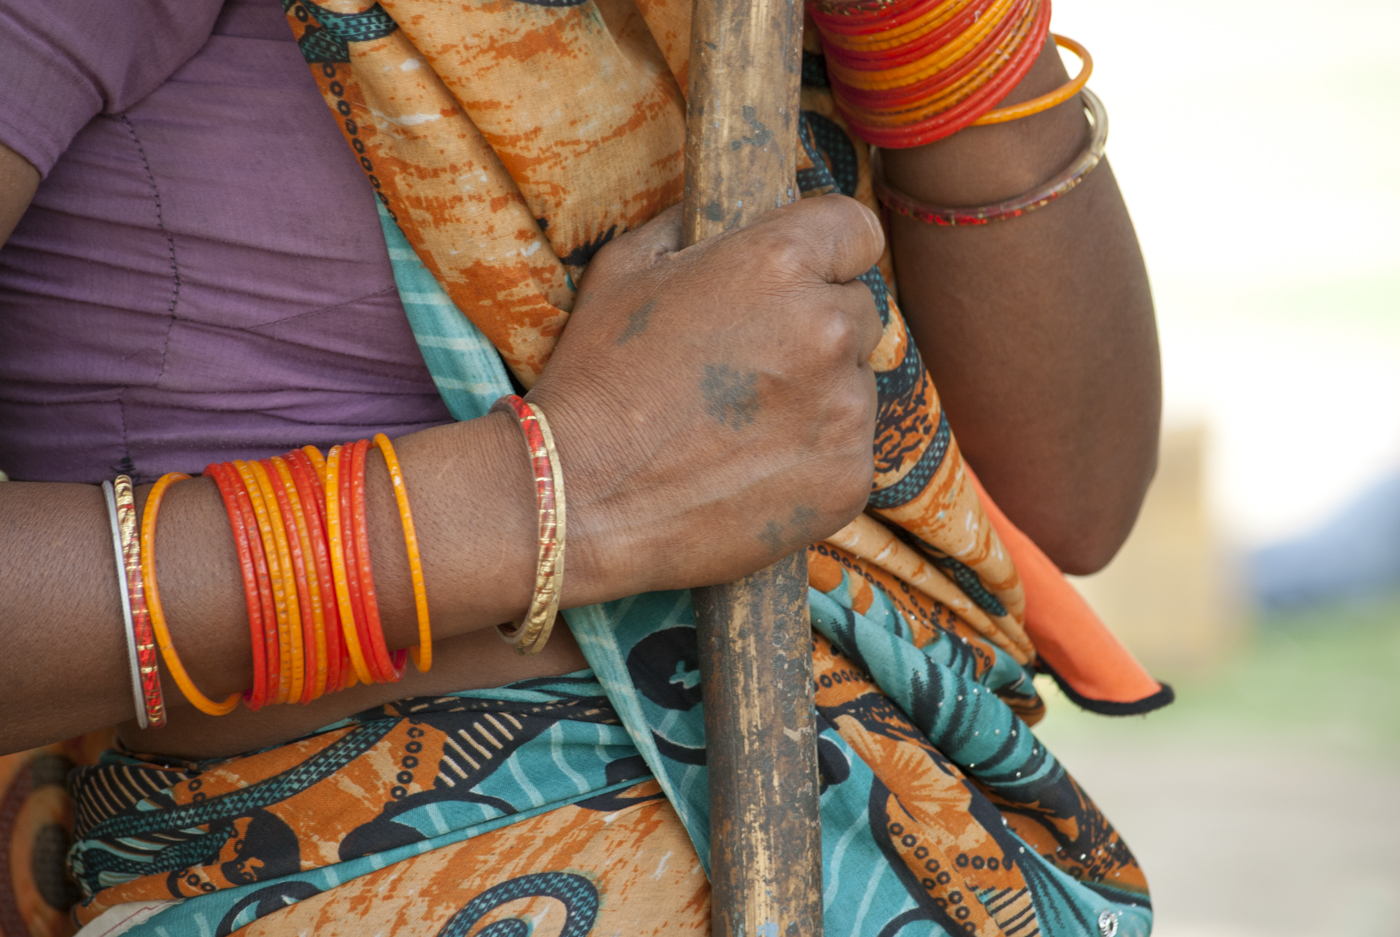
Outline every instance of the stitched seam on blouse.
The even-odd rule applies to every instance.
[[[161,353],[161,367],[154,383],[157,387],[165,372],[170,336],[177,318],[176,311],[180,297],[181,281],[173,235],[165,226],[163,218],[163,207],[158,186],[143,146],[135,129],[126,112],[122,112],[114,116],[125,126],[130,135],[142,162],[153,195],[157,225],[166,240],[172,275],[172,291],[168,312],[170,319]]]

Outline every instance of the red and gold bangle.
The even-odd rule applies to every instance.
[[[302,450],[293,450],[286,455],[286,462],[303,508],[311,551],[311,566],[316,582],[315,588],[321,610],[326,670],[324,693],[339,689],[343,678],[342,661],[344,653],[324,525],[321,516],[324,512],[324,493],[312,463]]]
[[[377,433],[373,439],[374,444],[382,452],[389,473],[400,515],[408,558],[418,624],[419,644],[411,649],[413,660],[420,672],[427,672],[432,666],[432,638],[423,569],[414,523],[402,470],[391,441],[384,433]]]
[[[280,704],[292,699],[292,687],[298,676],[294,670],[289,622],[286,583],[281,564],[281,556],[275,540],[269,509],[253,470],[249,464],[240,460],[231,463],[253,508],[256,526],[263,546],[264,557],[267,564],[276,625],[280,680],[277,694],[273,701]]]
[[[369,683],[375,682],[366,662],[360,640],[350,588],[350,559],[346,555],[346,540],[342,520],[342,503],[347,508],[343,514],[348,515],[348,497],[342,502],[340,481],[343,446],[334,446],[325,457],[326,526],[332,572],[343,638],[355,675],[360,682]]]
[[[353,530],[356,543],[356,558],[359,568],[360,583],[372,658],[372,669],[377,669],[383,682],[396,682],[402,678],[407,660],[407,652],[404,648],[391,655],[388,649],[378,608],[370,554],[366,510],[366,458],[370,445],[369,439],[356,442],[352,454],[352,468],[351,481]]]
[[[1012,219],[1043,207],[1078,186],[1103,158],[1108,131],[1108,118],[1102,102],[1086,87],[1080,93],[1093,123],[1093,134],[1088,145],[1065,170],[1037,189],[1009,200],[977,207],[950,207],[929,205],[891,187],[884,178],[878,151],[872,151],[872,185],[877,198],[889,210],[925,223],[941,226],[971,226]]]
[[[305,704],[323,694],[326,676],[324,628],[324,619],[319,606],[319,598],[314,587],[315,572],[312,566],[311,547],[307,536],[305,515],[285,461],[277,456],[259,461],[268,478],[281,515],[288,542],[301,616],[303,657],[303,686],[300,702]],[[318,681],[322,691],[317,692]]]
[[[141,538],[132,483],[128,476],[120,475],[114,481],[114,497],[117,504],[118,520],[128,595],[131,607],[133,640],[135,644],[146,720],[151,726],[160,727],[166,724],[167,718],[157,660],[157,644],[146,599],[141,563],[142,551]]]
[[[210,700],[195,687],[174,648],[166,623],[159,593],[154,543],[157,515],[166,490],[172,483],[191,477],[183,473],[170,473],[161,477],[152,488],[145,505],[141,532],[142,578],[151,623],[157,643],[169,671],[186,698],[197,708],[210,715],[225,715],[237,706],[242,694],[234,693],[221,703]]]
[[[526,655],[537,653],[547,642],[557,616],[563,582],[565,539],[565,504],[562,474],[551,431],[542,411],[516,395],[509,395],[497,401],[491,411],[508,409],[516,416],[525,437],[536,487],[538,516],[538,545],[536,579],[529,608],[522,622],[498,626],[500,634],[517,652]]]
[[[253,559],[251,543],[234,491],[235,485],[221,465],[215,463],[206,466],[204,474],[214,480],[224,501],[233,533],[244,589],[250,628],[254,677],[253,687],[244,695],[245,706],[255,712],[266,703],[268,686],[266,650],[264,646],[265,635],[262,618],[262,599],[259,593],[257,569]]]

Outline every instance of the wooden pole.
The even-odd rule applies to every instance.
[[[712,934],[716,937],[819,937],[822,933],[821,855],[806,558],[804,549],[765,570],[730,584],[694,590],[705,708],[711,833]],[[795,200],[801,58],[802,6],[800,0],[694,0],[689,76],[684,221],[685,245],[750,222],[764,212]]]

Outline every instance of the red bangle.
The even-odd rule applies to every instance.
[[[324,511],[324,492],[315,469],[308,456],[300,450],[292,450],[285,457],[303,506],[312,552],[312,565],[318,581],[324,620],[327,671],[325,685],[326,693],[341,689],[343,661],[347,660],[341,637],[339,616],[328,553],[328,542],[322,515]]]
[[[819,4],[809,3],[808,10],[823,33],[851,36],[874,36],[895,30],[931,12],[943,4],[943,0],[919,0],[907,4],[899,2],[882,4],[874,10],[862,10],[859,4],[845,4],[825,10]],[[961,7],[950,14],[947,22],[965,17],[978,18],[995,0],[979,0],[973,3],[963,3]]]
[[[262,616],[262,606],[256,569],[247,532],[232,484],[220,464],[210,463],[203,473],[214,480],[224,501],[233,533],[245,592],[251,639],[254,679],[252,688],[243,695],[246,708],[256,711],[265,704],[267,696],[267,667]]]
[[[1047,38],[1051,4],[1049,0],[1042,0],[1031,34],[1031,40],[1022,43],[1010,63],[991,80],[957,105],[947,111],[905,127],[873,127],[863,122],[843,105],[839,93],[836,99],[838,107],[853,132],[872,145],[888,148],[907,148],[924,145],[947,137],[966,127],[999,101],[1024,77]]]
[[[360,440],[354,444],[351,475],[352,497],[352,524],[356,545],[356,553],[370,645],[369,652],[383,682],[396,682],[402,678],[407,660],[407,649],[401,649],[390,656],[383,631],[374,588],[367,527],[365,471],[367,453],[371,443],[367,440]]]
[[[266,656],[266,676],[267,684],[264,704],[276,701],[282,686],[281,650],[270,573],[260,533],[254,536],[258,529],[256,515],[242,478],[231,463],[220,463],[220,469],[229,478],[249,542],[259,594],[263,632],[263,646]]]
[[[298,595],[298,609],[301,617],[303,670],[302,693],[299,702],[306,705],[314,698],[318,671],[324,668],[324,663],[318,660],[316,631],[310,585],[308,579],[307,560],[303,546],[303,533],[297,519],[296,512],[275,461],[269,458],[260,460],[270,481],[276,505],[282,516],[292,564],[293,579]]]

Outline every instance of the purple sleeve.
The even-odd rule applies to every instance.
[[[119,113],[148,95],[206,43],[223,0],[5,0],[0,9],[0,142],[23,156],[46,176],[80,129],[99,113]]]

